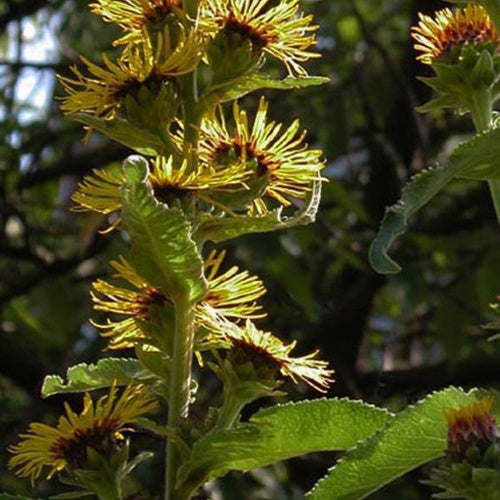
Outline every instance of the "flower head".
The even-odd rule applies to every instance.
[[[111,386],[109,394],[101,398],[94,404],[88,392],[84,395],[83,409],[80,414],[75,413],[67,403],[65,405],[66,415],[60,417],[56,428],[42,423],[31,423],[28,434],[22,434],[20,442],[8,450],[15,455],[10,459],[9,467],[16,470],[18,476],[30,478],[32,483],[39,477],[45,467],[50,468],[47,476],[48,480],[56,473],[66,469],[85,468],[87,448],[91,448],[98,453],[108,458],[126,441],[122,433],[127,430],[127,426],[134,423],[138,417],[156,409],[157,403],[148,393],[142,385],[128,385],[118,397],[116,383]]]
[[[327,362],[315,359],[318,351],[302,357],[291,357],[290,353],[296,345],[295,341],[287,345],[270,333],[257,329],[251,321],[247,320],[243,327],[233,324],[227,323],[226,328],[215,334],[221,343],[228,351],[226,356],[235,371],[245,378],[253,377],[258,381],[270,383],[277,382],[278,374],[288,377],[295,383],[302,380],[320,392],[325,392],[333,381],[333,375],[334,371],[327,368]]]
[[[192,71],[198,63],[202,55],[200,45],[193,30],[186,34],[185,30],[180,30],[180,41],[174,46],[168,26],[163,31],[157,34],[155,44],[147,33],[143,34],[142,42],[129,47],[116,62],[112,62],[104,53],[102,57],[105,67],[101,67],[93,63],[82,56],[81,58],[87,68],[89,75],[85,75],[75,66],[71,67],[74,78],[59,76],[59,80],[68,94],[63,100],[61,107],[63,111],[70,114],[81,112],[92,114],[105,119],[113,119],[126,96],[130,95],[134,96],[143,86],[157,86],[163,84],[172,78]]]
[[[416,58],[426,64],[430,64],[439,59],[446,56],[453,47],[460,46],[467,42],[475,44],[485,42],[498,42],[498,35],[492,22],[486,10],[481,6],[468,5],[464,8],[453,11],[448,8],[436,12],[435,17],[419,14],[420,22],[412,28],[412,36],[416,41],[414,49],[422,53]]]
[[[221,169],[228,165],[237,165],[250,176],[245,180],[248,185],[266,177],[267,179],[261,192],[256,193],[252,206],[259,213],[267,213],[266,200],[272,199],[284,206],[291,206],[291,199],[304,198],[311,188],[312,182],[318,179],[320,170],[325,166],[321,158],[322,154],[320,150],[308,149],[304,141],[306,131],[299,132],[299,121],[295,120],[288,128],[283,131],[283,125],[275,122],[267,122],[268,103],[262,97],[251,127],[246,112],[235,102],[233,109],[234,128],[230,131],[223,116],[207,119],[201,125],[200,160],[205,164]]]
[[[222,192],[244,186],[244,181],[249,173],[236,166],[221,170],[199,162],[195,169],[188,171],[188,163],[185,159],[179,167],[174,166],[173,157],[158,156],[151,160],[150,165],[149,177],[155,196],[158,201],[169,203],[173,197],[178,197],[188,193],[195,193],[201,198],[210,202],[211,191]],[[74,211],[93,211],[104,214],[109,214],[122,208],[122,202],[120,192],[120,187],[125,180],[123,173],[111,173],[105,170],[94,170],[92,175],[86,176],[78,185],[72,199],[76,204]]]
[[[306,75],[307,71],[299,64],[318,55],[307,50],[315,41],[316,26],[310,24],[313,16],[298,15],[299,0],[280,0],[276,5],[270,6],[268,0],[202,0],[199,12],[199,20],[200,28],[214,39],[219,33],[228,36],[238,35],[250,41],[254,52],[259,53],[264,52],[282,61],[287,68],[289,74]]]
[[[112,261],[111,266],[117,271],[114,276],[128,282],[129,288],[116,286],[100,279],[94,282],[91,294],[94,305],[94,309],[117,315],[119,319],[113,320],[109,319],[103,324],[93,323],[101,332],[103,336],[109,338],[109,349],[115,349],[132,347],[139,343],[155,343],[154,339],[148,337],[141,328],[137,321],[149,321],[152,316],[152,307],[156,306],[165,307],[172,303],[167,292],[149,285],[124,258],[120,257],[119,261]],[[249,275],[248,271],[239,272],[238,268],[234,266],[222,274],[218,273],[224,254],[212,252],[205,263],[205,270],[209,287],[206,296],[195,307],[195,327],[211,331],[216,327],[216,322],[234,319],[262,317],[261,308],[255,301],[265,293],[264,285],[257,277]]]
[[[149,25],[154,26],[162,23],[166,17],[172,14],[177,15],[182,7],[182,0],[95,0],[90,6],[92,12],[100,16],[104,21],[116,23],[126,32],[125,36],[113,43],[116,45],[136,40],[142,36],[143,28]]]
[[[94,169],[93,174],[85,177],[78,185],[77,189],[73,194],[71,198],[76,204],[73,208],[74,211],[93,211],[104,214],[109,214],[120,209],[122,205],[120,193],[120,186],[125,180],[123,174],[112,173],[106,170],[100,169]]]
[[[459,461],[466,458],[467,450],[472,447],[478,447],[482,454],[487,450],[490,445],[496,443],[500,444],[500,432],[492,415],[491,411],[494,399],[493,397],[485,397],[475,404],[450,410],[445,415],[448,422],[448,457],[455,461]]]
[[[225,256],[225,251],[218,252],[214,249],[205,261],[204,266],[209,286],[207,294],[197,307],[199,319],[203,318],[203,310],[209,312],[212,316],[216,315],[226,318],[236,319],[241,318],[258,318],[266,316],[260,311],[262,307],[255,302],[266,293],[263,283],[258,277],[250,275],[247,270],[240,272],[238,266],[233,266],[223,273],[218,273]]]

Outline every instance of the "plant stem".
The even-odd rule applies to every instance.
[[[500,181],[498,180],[492,180],[488,181],[490,192],[493,202],[497,219],[500,226]]]
[[[197,70],[194,70],[193,72],[183,77],[183,92],[184,96],[183,100],[184,106],[184,154],[190,154],[191,157],[195,157],[197,153],[199,130],[201,118],[198,111],[198,105]],[[191,158],[191,164],[193,163]]]
[[[491,95],[491,91],[486,89],[480,92],[472,92],[470,104],[472,117],[477,133],[483,133],[490,129],[492,125],[492,115],[493,107]],[[500,181],[496,180],[489,180],[488,183],[496,215],[499,224],[500,226]]]
[[[491,128],[492,120],[493,103],[492,102],[491,91],[488,89],[480,89],[482,90],[471,91],[469,104],[473,122],[477,132],[481,133],[485,132]]]
[[[190,396],[191,373],[194,338],[193,308],[187,296],[183,294],[175,298],[174,302],[175,316],[175,326],[173,343],[172,362],[168,411],[168,424],[170,428],[177,429],[182,421],[187,416]],[[181,463],[181,457],[176,445],[169,439],[167,444],[165,500],[173,500],[177,473]]]
[[[238,417],[242,408],[248,402],[236,396],[235,398],[228,390],[229,394],[225,394],[223,407],[221,412],[217,420],[216,425],[216,429],[222,430],[223,429],[230,429],[233,425]]]

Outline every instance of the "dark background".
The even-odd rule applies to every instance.
[[[228,263],[236,263],[263,278],[269,291],[263,301],[270,316],[259,324],[284,339],[297,339],[299,354],[318,348],[336,370],[336,383],[327,395],[355,397],[397,411],[432,391],[453,384],[463,386],[499,386],[498,349],[481,326],[494,318],[489,308],[499,290],[499,232],[486,184],[456,181],[412,219],[410,231],[393,249],[404,270],[391,278],[377,275],[367,263],[367,249],[376,232],[386,206],[398,200],[402,184],[416,171],[445,158],[458,142],[472,132],[471,120],[448,113],[420,116],[413,108],[429,99],[429,90],[416,80],[417,75],[428,75],[429,69],[416,62],[409,33],[420,8],[428,13],[448,5],[441,1],[395,0],[302,1],[319,25],[318,47],[324,57],[307,65],[310,73],[330,76],[330,84],[292,92],[268,92],[271,118],[289,123],[297,116],[308,131],[308,143],[322,148],[328,161],[321,208],[316,224],[283,232],[245,237],[228,243]],[[39,399],[40,384],[47,373],[63,374],[69,365],[102,357],[105,344],[86,320],[92,314],[88,292],[92,280],[108,274],[107,261],[128,247],[119,232],[104,236],[97,234],[97,218],[70,212],[70,196],[78,180],[93,169],[119,162],[130,152],[95,133],[87,145],[81,144],[82,127],[62,117],[54,96],[64,95],[53,75],[66,74],[80,53],[97,62],[118,32],[88,12],[86,1],[0,1],[0,343],[0,451],[15,441],[31,420],[55,424],[63,401],[59,398]],[[335,453],[311,455],[248,474],[231,474],[210,489],[213,498],[290,499],[301,497],[337,458]],[[5,470],[8,452],[0,452],[0,491],[45,497],[62,490],[56,481],[39,483],[37,492]],[[430,489],[418,483],[422,470],[380,491],[372,498],[417,499],[430,497]],[[317,397],[306,386],[289,387],[290,398]],[[202,373],[202,399],[211,398],[214,384]],[[141,477],[154,492],[159,478],[142,469]],[[255,106],[259,93],[244,99],[247,107]],[[36,103],[36,95],[46,90],[46,103]],[[48,39],[55,47],[44,57]],[[271,401],[260,401],[248,413]],[[78,409],[80,397],[69,398]],[[159,457],[152,470],[161,470]]]

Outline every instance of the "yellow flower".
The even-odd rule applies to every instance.
[[[227,323],[225,328],[215,334],[222,346],[230,350],[228,356],[232,363],[235,370],[242,369],[247,377],[248,369],[245,365],[250,362],[254,367],[257,377],[261,376],[265,378],[274,377],[278,372],[282,375],[290,378],[293,382],[298,383],[299,379],[321,392],[326,392],[333,380],[334,371],[327,368],[327,362],[315,359],[318,351],[302,357],[291,357],[290,353],[296,345],[295,341],[287,345],[271,333],[260,330],[248,319],[243,327],[233,324]]]
[[[131,287],[125,288],[113,285],[101,279],[94,282],[91,295],[95,310],[111,313],[121,318],[114,320],[109,319],[103,324],[92,322],[100,331],[103,336],[109,338],[109,349],[128,348],[140,343],[154,343],[154,339],[148,338],[138,325],[136,320],[149,321],[152,305],[164,306],[171,303],[168,292],[150,286],[124,258],[120,257],[119,261],[114,261],[110,263],[116,272],[113,276],[126,281]],[[225,254],[212,252],[205,263],[205,271],[209,285],[207,295],[195,307],[195,327],[213,331],[219,318],[225,319],[255,318],[265,316],[260,311],[261,307],[256,302],[266,291],[261,280],[245,271],[240,272],[236,266],[221,274],[217,273]]]
[[[210,191],[227,191],[243,185],[248,173],[235,166],[224,169],[218,169],[206,164],[202,162],[198,162],[194,169],[189,170],[187,160],[184,160],[180,168],[176,169],[173,165],[172,158],[166,159],[163,157],[158,157],[152,162],[150,180],[156,197],[160,200],[168,198],[168,194],[183,191],[187,191],[196,192],[200,198],[210,203]]]
[[[435,18],[419,13],[420,23],[412,28],[412,35],[416,42],[413,48],[422,53],[416,58],[423,63],[430,65],[436,60],[446,55],[455,46],[459,46],[467,42],[471,42],[475,44],[487,41],[498,42],[498,35],[494,26],[485,9],[480,6],[468,5],[464,8],[452,12],[448,7],[435,13]]]
[[[445,413],[448,424],[448,446],[447,453],[448,457],[455,461],[461,461],[467,457],[467,450],[472,447],[477,447],[483,454],[492,443],[500,443],[500,432],[493,417],[491,412],[494,400],[492,396],[483,398],[474,404],[450,410]]]
[[[115,42],[114,45],[125,43],[136,40],[142,36],[144,26],[150,25],[154,26],[161,23],[169,14],[178,14],[182,8],[182,0],[95,0],[90,6],[92,12],[102,17],[103,21],[117,23],[127,34],[123,37]]]
[[[169,30],[166,26],[162,34],[158,32],[155,45],[147,33],[143,33],[142,43],[129,46],[117,61],[113,63],[104,53],[102,57],[105,67],[101,67],[93,63],[82,56],[81,58],[87,68],[89,75],[85,75],[75,66],[71,67],[74,78],[59,76],[59,80],[68,94],[63,100],[61,108],[67,114],[82,112],[95,115],[107,119],[113,119],[127,95],[134,95],[144,85],[158,85],[172,78],[192,71],[197,66],[202,54],[201,47],[193,30],[186,35],[184,30],[180,28],[180,41],[174,48]]]
[[[216,167],[234,161],[240,164],[242,170],[248,172],[253,162],[254,174],[257,178],[267,174],[269,178],[263,194],[254,200],[253,207],[261,214],[267,212],[265,197],[273,199],[285,207],[291,205],[291,199],[302,199],[310,191],[312,182],[317,179],[324,164],[321,150],[308,149],[304,141],[306,131],[299,132],[299,121],[295,120],[287,129],[282,132],[283,125],[275,122],[266,123],[267,119],[268,103],[262,97],[251,128],[246,114],[235,101],[233,112],[235,125],[233,131],[229,131],[223,116],[204,120],[201,127],[200,162]],[[177,137],[176,141],[181,141],[181,137]]]
[[[85,176],[82,182],[78,183],[77,190],[72,194],[72,199],[77,205],[72,209],[75,211],[93,211],[104,214],[109,214],[120,209],[122,204],[119,188],[125,179],[123,174],[114,174],[102,169],[93,169],[93,175]]]
[[[255,301],[267,292],[261,280],[255,276],[251,276],[247,270],[240,272],[238,267],[234,266],[220,275],[219,268],[226,254],[224,250],[219,253],[214,249],[205,261],[204,266],[209,286],[207,294],[197,307],[197,317],[203,316],[201,309],[226,318],[263,318],[266,314],[258,311],[262,308]]]
[[[269,6],[268,0],[202,0],[199,9],[199,28],[213,38],[220,33],[230,35],[235,33],[249,39],[255,52],[259,53],[262,51],[282,61],[285,65],[290,75],[307,75],[306,71],[299,63],[320,55],[307,50],[315,41],[316,25],[310,25],[313,16],[306,16],[302,13],[298,14],[299,0],[280,0],[275,6]]]
[[[87,447],[93,448],[96,452],[108,457],[119,448],[125,439],[122,432],[128,429],[128,425],[133,424],[138,417],[157,408],[157,402],[150,396],[142,385],[130,385],[125,388],[121,396],[117,397],[116,383],[112,384],[109,394],[99,399],[95,405],[88,392],[84,395],[83,409],[80,414],[75,413],[67,403],[65,403],[66,415],[60,417],[56,428],[42,423],[31,423],[28,434],[21,434],[21,441],[8,450],[15,455],[10,459],[9,467],[16,470],[18,476],[30,478],[32,483],[39,477],[45,467],[49,468],[47,479],[64,469],[84,468]]]
[[[211,204],[210,191],[226,191],[243,186],[248,173],[237,166],[233,166],[223,170],[206,165],[201,162],[192,170],[188,171],[188,163],[185,159],[179,168],[174,167],[173,157],[166,158],[162,156],[158,156],[151,161],[149,179],[152,185],[155,196],[160,201],[168,203],[170,195],[177,196],[185,192],[197,193],[198,197]],[[120,186],[126,180],[122,173],[111,173],[105,170],[95,169],[92,175],[84,177],[83,181],[79,183],[72,199],[76,204],[73,211],[93,211],[104,214],[109,214],[122,208],[122,202],[120,192]]]

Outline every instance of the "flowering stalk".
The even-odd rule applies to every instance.
[[[495,26],[497,33],[500,33],[500,0],[481,0],[481,4],[485,7],[492,21]],[[490,180],[488,183],[494,206],[497,218],[500,225],[500,181],[496,180]],[[489,120],[491,121],[492,112],[492,108],[490,111]],[[479,122],[476,127],[484,125]],[[479,115],[476,119],[482,119]]]
[[[474,125],[478,133],[482,133],[488,131],[492,126],[493,105],[489,89],[481,89],[478,94],[473,94],[471,101],[473,105],[471,108],[471,114]],[[500,181],[489,180],[488,183],[497,219],[500,226]]]
[[[172,356],[172,364],[170,386],[170,394],[168,408],[168,426],[172,429],[177,429],[182,420],[187,417],[190,397],[191,373],[194,343],[194,317],[192,305],[187,297],[180,295],[174,299],[175,323]],[[167,442],[165,500],[173,499],[177,473],[180,463],[180,456],[176,445],[171,439]]]
[[[412,31],[416,41],[415,49],[422,52],[417,59],[432,66],[436,74],[434,78],[420,78],[438,93],[438,97],[421,107],[421,112],[448,106],[454,108],[460,113],[470,112],[477,133],[482,134],[493,128],[493,111],[494,101],[498,99],[499,69],[500,56],[499,52],[500,2],[495,0],[481,2],[487,8],[477,5],[468,5],[453,12],[447,8],[437,12],[435,18],[420,14],[420,22]],[[500,225],[500,182],[489,178],[488,182],[497,218]]]
[[[141,154],[127,157],[120,171],[96,170],[82,181],[72,198],[78,211],[92,211],[116,217],[106,232],[124,227],[131,242],[130,256],[111,261],[114,277],[126,282],[124,287],[99,279],[93,282],[91,296],[95,310],[110,316],[103,321],[91,321],[113,349],[135,349],[136,360],[112,359],[118,365],[136,362],[156,395],[165,398],[169,411],[165,425],[141,418],[141,424],[167,439],[164,500],[190,499],[204,479],[183,477],[200,433],[187,422],[192,395],[192,355],[197,355],[201,365],[206,354],[219,361],[218,367],[207,361],[224,383],[224,406],[213,410],[214,419],[207,418],[207,433],[228,429],[237,423],[242,407],[259,397],[275,395],[285,376],[296,382],[300,379],[323,393],[334,379],[325,362],[315,359],[317,352],[297,358],[289,355],[295,344],[284,344],[271,333],[258,330],[251,321],[265,316],[257,300],[266,292],[260,279],[234,266],[221,274],[217,273],[225,253],[214,251],[203,258],[203,241],[219,242],[241,234],[285,228],[280,216],[281,210],[295,213],[295,201],[304,199],[310,222],[319,201],[320,170],[324,167],[321,151],[308,148],[297,119],[288,128],[267,119],[267,102],[261,97],[251,128],[245,111],[235,100],[255,88],[255,81],[270,82],[258,71],[268,56],[282,61],[292,82],[296,75],[307,81],[307,72],[300,64],[317,55],[306,50],[315,40],[311,17],[299,13],[299,0],[280,0],[271,4],[261,0],[119,0],[94,0],[90,7],[107,22],[117,23],[125,33],[113,43],[122,50],[115,63],[103,55],[105,69],[84,59],[88,77],[75,66],[72,78],[59,77],[68,94],[61,108],[86,124],[89,133],[96,129]],[[120,500],[120,479],[131,471],[119,463],[116,482],[111,476],[103,481],[110,484],[97,495],[106,500]],[[24,475],[32,475],[45,465],[53,466],[53,457],[42,456],[34,467],[26,453],[14,461]],[[200,64],[208,64],[209,81],[198,91],[197,71]],[[234,95],[233,120],[227,123],[221,104]],[[92,476],[94,491],[102,481]],[[85,473],[92,464],[81,462]],[[105,463],[91,470],[107,470]],[[56,462],[58,471],[66,462]],[[109,438],[120,439],[118,431]],[[91,429],[103,425],[99,420]],[[129,371],[117,370],[120,376]]]

